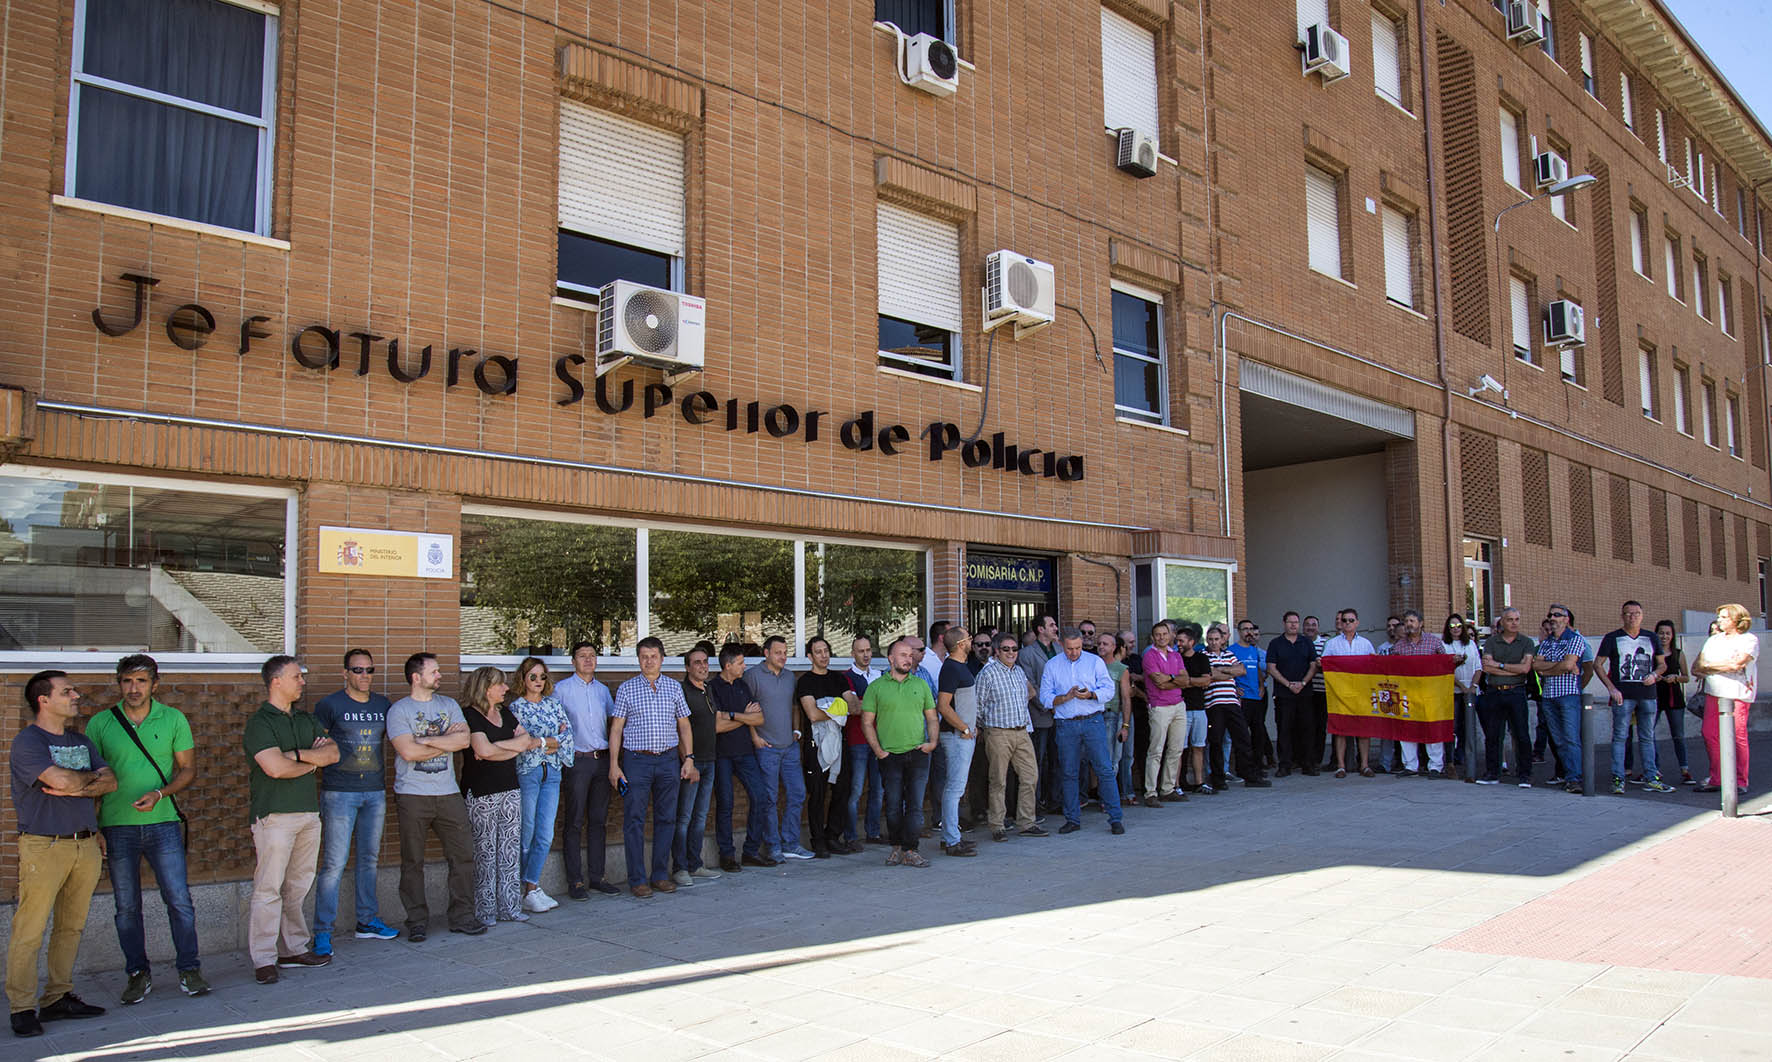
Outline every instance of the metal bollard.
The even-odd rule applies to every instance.
[[[1718,728],[1719,734],[1721,815],[1726,818],[1738,817],[1737,771],[1734,715],[1739,703],[1731,699],[1716,698],[1718,710]]]
[[[1477,735],[1479,730],[1476,703],[1477,698],[1472,697],[1466,705],[1465,718],[1463,781],[1467,783],[1475,783],[1479,776]]]
[[[1590,695],[1583,694],[1580,725],[1582,768],[1582,794],[1588,797],[1596,795],[1597,760],[1598,762],[1596,737],[1600,718],[1604,714],[1606,727],[1605,734],[1609,744],[1611,731],[1609,703],[1603,712],[1595,706]]]

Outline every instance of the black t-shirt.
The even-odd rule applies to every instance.
[[[1684,697],[1683,684],[1666,681],[1666,676],[1682,674],[1686,669],[1682,651],[1677,648],[1670,648],[1666,654],[1666,665],[1663,679],[1656,683],[1658,707],[1660,711],[1684,711]]]
[[[1642,628],[1634,638],[1621,628],[1605,634],[1595,658],[1609,660],[1611,680],[1627,700],[1645,700],[1656,698],[1655,684],[1647,680],[1655,668],[1655,658],[1660,652],[1659,641],[1652,630]]]
[[[851,690],[850,681],[841,673],[828,670],[822,675],[809,670],[798,677],[794,691],[796,703],[803,697],[810,696],[815,702],[825,698],[839,697]],[[802,742],[807,750],[815,749],[810,722],[803,727]],[[817,761],[815,754],[811,760],[802,759],[816,768]]]
[[[1268,662],[1284,679],[1294,682],[1302,681],[1311,664],[1317,657],[1312,639],[1301,635],[1294,641],[1290,641],[1283,635],[1273,639],[1267,648]]]
[[[937,694],[945,693],[957,696],[959,690],[976,687],[976,675],[967,665],[950,658],[944,661],[938,673],[938,683]],[[940,716],[940,732],[954,732],[953,728],[948,722],[945,716]],[[959,711],[957,704],[956,711],[964,717],[965,712]]]
[[[1183,662],[1188,676],[1195,678],[1208,676],[1212,668],[1206,653],[1197,647],[1191,654],[1184,655]],[[1206,688],[1198,686],[1190,686],[1182,690],[1186,711],[1204,711],[1206,706],[1205,700]]]
[[[749,687],[741,680],[737,683],[729,683],[720,674],[710,677],[708,687],[713,697],[715,711],[742,716],[753,699]],[[714,746],[717,759],[730,759],[753,753],[755,749],[751,728],[746,725],[716,734]]]
[[[693,759],[700,765],[711,763],[716,757],[716,709],[711,690],[707,688],[698,688],[686,678],[682,683],[683,693],[688,706],[693,745]]]
[[[474,752],[471,742],[465,751],[461,776],[461,789],[464,795],[482,797],[518,789],[519,785],[516,767],[516,757],[495,761],[481,759]],[[462,713],[471,733],[484,733],[489,741],[495,743],[511,739],[518,724],[515,714],[507,708],[500,710],[501,725],[496,726],[475,708],[465,706]]]

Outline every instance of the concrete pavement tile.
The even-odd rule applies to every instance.
[[[1757,978],[1719,976],[1695,992],[1692,997],[1694,1001],[1733,1000],[1760,1005],[1772,1009],[1772,980]]]
[[[778,1062],[794,1062],[819,1056],[863,1040],[862,1034],[815,1023],[804,1023],[794,1027],[748,1041],[736,1049],[737,1053]]]
[[[1691,995],[1715,979],[1715,974],[1619,966],[1613,966],[1602,971],[1589,983],[1603,987],[1644,992]]]
[[[1342,987],[1320,996],[1309,1003],[1309,1007],[1368,1017],[1390,1018],[1398,1016],[1433,998],[1423,994],[1372,988]]]
[[[1149,983],[1137,983],[1117,985],[1086,1001],[1086,1005],[1126,1012],[1142,1017],[1164,1014],[1197,1001],[1203,994],[1193,989],[1169,986],[1187,983],[1185,973],[1172,976],[1153,974]]]
[[[681,1062],[720,1053],[723,1049],[718,1045],[689,1036],[674,1033],[654,1036],[632,1042],[612,1051],[593,1048],[593,1052],[605,1058],[628,1061],[644,1058],[649,1062]]]
[[[1151,1062],[1156,1059],[1173,1058],[1174,1056],[1156,1055],[1107,1044],[1092,1044],[1082,1046],[1062,1056],[1060,1062]]]
[[[1073,1050],[1078,1046],[1075,1041],[1016,1030],[1010,1030],[959,1048],[951,1053],[952,1058],[976,1060],[980,1062],[1036,1062],[1040,1060],[1057,1058]]]
[[[916,1062],[934,1057],[933,1053],[915,1050],[871,1040],[864,1040],[815,1056],[818,1062]]]
[[[1268,1036],[1246,1034],[1225,1040],[1185,1056],[1190,1062],[1313,1062],[1330,1057],[1337,1049],[1327,1045],[1278,1039]]]
[[[948,1014],[932,1016],[900,1026],[879,1028],[875,1034],[877,1038],[891,1044],[939,1054],[950,1053],[966,1045],[983,1040],[1007,1030],[1003,1026]]]
[[[1068,975],[1047,977],[1022,986],[1019,991],[1032,997],[1068,1004],[1081,1003],[1100,992],[1100,983],[1096,981],[1085,982]]]
[[[1710,996],[1699,996],[1686,1001],[1668,1020],[1679,1024],[1741,1029],[1763,1029],[1772,1028],[1766,1004],[1760,1001]]]
[[[1757,1030],[1733,1029],[1681,1024],[1669,1022],[1654,1030],[1638,1045],[1638,1049],[1649,1055],[1692,1062],[1761,1062],[1772,1057],[1772,1028],[1763,1023]]]
[[[1490,971],[1498,975],[1524,977],[1547,981],[1567,983],[1572,986],[1587,983],[1608,969],[1602,964],[1580,963],[1561,960],[1514,956],[1507,956],[1490,966]],[[1627,984],[1614,987],[1629,987]]]
[[[1295,1008],[1251,1027],[1251,1032],[1284,1040],[1296,1040],[1340,1046],[1347,1046],[1375,1031],[1385,1023],[1383,1019],[1305,1008]]]
[[[1454,1029],[1412,1021],[1390,1021],[1353,1045],[1355,1049],[1396,1057],[1412,1059],[1418,1062],[1451,1062],[1480,1057],[1486,1045],[1494,1039],[1492,1034],[1475,1030]]]
[[[1593,1046],[1552,1042],[1523,1036],[1511,1035],[1498,1038],[1486,1046],[1482,1057],[1485,1062],[1495,1059],[1523,1062],[1615,1062],[1625,1056],[1618,1050]]]
[[[1511,1031],[1516,1035],[1554,1041],[1564,1045],[1578,1045],[1622,1051],[1633,1048],[1660,1025],[1659,1020],[1614,1016],[1599,1017],[1590,1013],[1562,1010],[1548,1010],[1535,1015]]]
[[[1451,994],[1466,998],[1543,1007],[1548,1006],[1577,988],[1563,982],[1551,982],[1492,974],[1484,974],[1466,980]]]
[[[1260,974],[1224,985],[1217,990],[1220,994],[1245,997],[1292,1005],[1301,1005],[1329,992],[1336,986],[1332,983],[1320,980],[1288,977],[1275,974]]]
[[[1145,1020],[1144,1016],[1092,1006],[1075,1006],[1052,1012],[1038,1019],[1035,1025],[1041,1033],[1076,1041],[1089,1042],[1106,1039]]]
[[[1124,1030],[1105,1040],[1107,1044],[1168,1058],[1180,1057],[1205,1048],[1235,1035],[1223,1029],[1181,1021],[1153,1019]]]
[[[1398,922],[1375,926],[1362,931],[1354,938],[1361,942],[1410,945],[1423,948],[1432,946],[1452,935],[1452,932],[1440,927],[1419,925]]]
[[[737,1046],[758,1038],[771,1035],[804,1023],[795,1019],[760,1010],[735,1009],[730,1012],[710,1017],[706,1020],[683,1026],[678,1030],[693,1036],[724,1045]]]
[[[1534,1008],[1521,1005],[1463,998],[1454,995],[1435,998],[1408,1012],[1406,1016],[1410,1021],[1459,1029],[1473,1030],[1498,1034],[1513,1028],[1534,1013]]]
[[[1470,979],[1470,975],[1464,971],[1430,968],[1418,965],[1390,963],[1350,981],[1357,986],[1437,994],[1447,992]]]
[[[1426,949],[1403,961],[1408,965],[1435,969],[1460,971],[1473,975],[1491,970],[1502,961],[1500,956],[1484,953],[1461,951],[1440,947]]]
[[[1233,996],[1214,993],[1204,995],[1188,1007],[1174,1009],[1162,1016],[1242,1031],[1289,1009],[1287,1004],[1241,996]]]
[[[1578,987],[1555,1001],[1551,1009],[1652,1019],[1665,1019],[1688,1002],[1686,996],[1634,991],[1605,987],[1597,980]]]

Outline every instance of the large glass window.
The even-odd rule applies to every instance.
[[[1111,292],[1115,379],[1115,404],[1117,416],[1161,424],[1166,422],[1165,369],[1160,300],[1153,294],[1147,297],[1117,288]]]
[[[0,474],[0,623],[0,658],[37,664],[56,654],[89,653],[112,656],[135,652],[239,655],[255,660],[288,650],[290,573],[286,546],[293,505],[292,492],[256,488],[224,491],[192,489],[176,482],[11,468]]]
[[[601,655],[631,654],[636,635],[636,532],[635,528],[542,519],[464,514],[462,519],[461,652],[465,655],[564,655],[578,641],[595,642]]]
[[[663,640],[668,657],[681,654],[699,640],[741,644],[752,657],[773,634],[788,638],[794,659],[802,657],[805,638],[821,633],[843,652],[855,633],[868,634],[878,646],[926,627],[928,606],[927,550],[913,546],[799,539],[688,528],[647,527],[595,518],[468,506],[462,517],[461,651],[465,665],[513,663],[521,655],[541,655],[561,667],[573,643],[591,641],[602,656],[631,660],[637,640],[650,634]]]
[[[75,197],[262,235],[269,233],[272,120],[274,113],[277,19],[258,10],[219,0],[159,0],[150,4],[123,0],[80,0],[76,7],[68,138],[67,193]]]

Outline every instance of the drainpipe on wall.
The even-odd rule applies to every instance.
[[[1432,113],[1429,105],[1427,16],[1425,0],[1416,0],[1418,49],[1418,74],[1424,153],[1427,177],[1428,259],[1431,271],[1434,303],[1433,319],[1438,383],[1442,391],[1442,460],[1448,587],[1448,609],[1452,610],[1457,601],[1456,587],[1462,558],[1458,522],[1454,519],[1450,485],[1454,482],[1452,460],[1452,385],[1448,376],[1447,347],[1444,317],[1445,296],[1440,264],[1440,240],[1437,213],[1439,170],[1432,140]]]
[[[1772,483],[1772,417],[1767,412],[1772,409],[1772,395],[1767,392],[1768,375],[1765,351],[1772,348],[1772,338],[1766,335],[1767,316],[1764,301],[1762,275],[1764,271],[1761,260],[1765,234],[1758,195],[1761,188],[1772,182],[1772,178],[1762,178],[1752,186],[1748,198],[1754,210],[1755,230],[1754,246],[1750,253],[1754,265],[1755,285],[1755,302],[1753,311],[1757,318],[1755,331],[1761,336],[1762,350],[1755,353],[1762,385],[1761,392],[1761,409],[1755,411],[1765,425],[1764,436],[1768,450],[1768,467],[1769,483]]]

